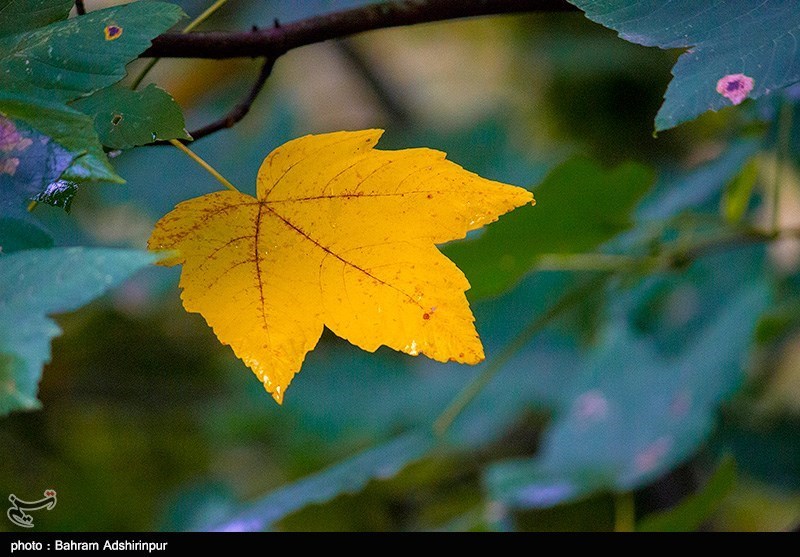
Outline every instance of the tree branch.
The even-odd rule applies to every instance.
[[[223,129],[230,128],[244,118],[267,80],[278,57],[294,48],[371,30],[474,16],[534,12],[548,12],[571,11],[577,9],[564,0],[396,0],[310,18],[281,26],[276,20],[274,28],[234,33],[221,32],[165,34],[153,40],[153,45],[140,57],[225,59],[240,57],[266,57],[265,62],[257,80],[245,99],[222,118],[189,133],[196,140]],[[381,90],[375,89],[380,96]]]
[[[195,141],[201,138],[221,130],[233,127],[237,123],[247,115],[270,75],[275,63],[275,59],[267,57],[262,66],[257,79],[244,99],[239,103],[223,117],[209,124],[188,133]],[[156,144],[169,144],[168,140],[167,142],[159,142]]]
[[[86,10],[83,0],[75,0],[75,6],[77,15],[84,15],[87,13]]]
[[[243,32],[212,32],[185,34],[165,34],[153,40],[152,45],[141,57],[226,59],[240,57],[261,57],[276,58],[295,48],[372,30],[467,17],[532,12],[556,12],[577,10],[564,0],[396,0],[334,13],[313,17],[273,28]]]

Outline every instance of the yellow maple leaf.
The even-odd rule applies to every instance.
[[[485,357],[464,292],[470,287],[465,275],[434,246],[460,237],[518,206],[534,201],[530,191],[484,179],[445,159],[445,153],[425,148],[387,151],[373,149],[383,130],[366,130],[306,136],[286,143],[267,156],[257,175],[257,197],[231,191],[216,192],[183,202],[157,223],[148,244],[151,250],[175,252],[161,264],[184,264],[180,282],[185,310],[202,314],[222,343],[230,345],[279,403],[305,356],[317,344],[324,326],[370,353],[382,345],[413,355],[424,354],[436,360],[476,364]]]

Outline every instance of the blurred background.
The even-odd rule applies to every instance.
[[[632,512],[643,529],[790,530],[800,525],[800,247],[794,240],[715,251],[672,269],[607,276],[578,258],[575,271],[551,261],[495,289],[491,278],[470,275],[470,260],[487,254],[456,245],[451,253],[468,275],[486,287],[469,293],[488,358],[481,367],[445,365],[384,350],[368,355],[326,331],[279,407],[229,348],[220,344],[202,318],[181,309],[176,269],[151,268],[80,311],[57,317],[64,334],[53,342],[53,361],[44,370],[38,412],[12,414],[0,422],[0,493],[37,494],[50,486],[58,491],[58,507],[36,516],[37,528],[52,530],[164,530],[250,527],[238,519],[256,516],[256,527],[283,530],[606,530]],[[281,58],[251,113],[237,126],[199,141],[192,148],[244,192],[254,193],[256,171],[266,154],[289,139],[310,133],[381,127],[383,149],[429,146],[481,176],[533,189],[538,201],[510,241],[537,250],[537,210],[542,209],[543,228],[570,236],[567,213],[544,213],[548,196],[535,193],[541,183],[579,204],[584,190],[642,181],[648,191],[625,218],[635,225],[603,242],[602,254],[648,253],[655,243],[690,238],[725,221],[731,193],[746,180],[753,192],[740,210],[755,223],[770,209],[760,187],[775,181],[775,123],[780,104],[799,102],[791,91],[701,117],[655,138],[652,124],[679,52],[634,46],[577,13],[481,18],[378,31],[295,50]],[[181,153],[168,146],[138,148],[113,160],[127,184],[82,188],[70,214],[42,204],[35,212],[61,245],[144,246],[156,220],[182,200],[220,189],[217,183]],[[245,95],[258,73],[258,61],[162,60],[148,78],[168,90],[184,108],[189,130],[220,117]],[[443,442],[364,476],[349,458],[378,447],[405,452],[408,432],[425,431],[461,389],[504,352],[507,360],[477,398],[456,417]],[[201,29],[248,29],[365,4],[356,0],[232,0]],[[783,171],[781,224],[800,226],[800,183],[796,165]],[[349,461],[327,496],[302,478]],[[580,300],[541,327],[534,325],[552,303],[582,287]],[[178,1],[191,17],[208,7],[206,1]],[[90,10],[111,4],[86,0]],[[608,210],[601,202],[583,211]]]

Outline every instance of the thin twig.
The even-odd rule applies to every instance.
[[[77,15],[85,15],[87,12],[83,0],[75,0],[74,4],[75,4],[76,11]]]
[[[216,0],[216,1],[185,27],[182,29],[181,34],[186,34],[192,31],[205,21],[224,5],[229,0]],[[137,77],[132,83],[130,88],[136,90],[148,74],[159,61],[162,59],[157,57],[150,60]]]
[[[141,57],[226,59],[240,57],[267,57],[276,58],[294,48],[373,30],[467,17],[519,13],[572,11],[577,9],[565,0],[396,0],[313,17],[272,28],[243,32],[211,32],[186,34],[168,33],[154,39],[151,47],[143,53]]]
[[[535,319],[497,354],[492,361],[487,364],[483,371],[464,387],[434,421],[433,428],[434,433],[439,436],[444,435],[458,416],[509,361],[522,348],[554,319],[583,300],[591,293],[597,290],[607,275],[603,275],[587,281],[583,284],[572,289],[551,305],[549,309]]]
[[[195,141],[223,129],[231,128],[240,121],[247,115],[271,73],[275,63],[275,59],[266,59],[263,64],[256,81],[248,92],[247,96],[223,117],[209,124],[190,132],[190,135]],[[157,142],[156,145],[166,144],[169,142]]]
[[[379,73],[370,61],[350,39],[342,39],[334,43],[339,51],[350,64],[352,68],[369,87],[378,102],[395,125],[403,125],[409,123],[410,115],[401,98]]]
[[[182,151],[196,162],[203,168],[223,185],[230,190],[236,192],[240,192],[237,188],[208,163],[178,140],[172,139],[168,142]]]

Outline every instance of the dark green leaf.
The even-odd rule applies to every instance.
[[[6,355],[2,363],[4,383],[0,395],[0,416],[10,411],[37,408],[36,393],[43,365],[50,360],[50,340],[60,333],[58,325],[46,315],[74,310],[112,288],[140,269],[155,261],[154,255],[145,252],[132,250],[89,248],[53,248],[22,251],[0,257],[0,354]]]
[[[0,113],[13,120],[21,121],[50,138],[69,152],[72,160],[60,177],[74,181],[102,180],[120,183],[124,182],[114,171],[102,149],[90,117],[61,103],[29,98],[0,91]]]
[[[5,201],[14,200],[18,203],[32,199],[47,188],[52,183],[72,164],[74,158],[64,147],[21,122],[16,123],[0,115],[0,193]]]
[[[674,78],[667,89],[664,102],[656,117],[656,130],[665,130],[695,118],[704,112],[737,104],[746,96],[756,98],[800,81],[800,55],[797,38],[800,34],[800,10],[795,0],[765,0],[756,4],[749,0],[724,0],[712,2],[700,2],[696,0],[678,0],[670,2],[659,0],[569,0],[585,11],[588,18],[617,31],[622,38],[634,43],[665,48],[688,48],[673,68]],[[751,90],[740,88],[750,83]]]
[[[0,4],[0,15],[27,14],[21,17],[22,25],[14,28],[19,34],[0,37],[0,75],[4,76],[0,91],[0,114],[11,120],[24,123],[53,141],[46,144],[51,151],[58,145],[68,153],[70,160],[65,156],[58,158],[58,165],[35,165],[37,159],[51,160],[55,157],[39,154],[44,148],[37,148],[31,155],[30,165],[35,176],[15,179],[15,195],[24,199],[44,195],[48,186],[60,178],[71,182],[100,181],[123,182],[110,165],[97,138],[93,120],[84,114],[66,106],[66,102],[82,97],[114,84],[125,76],[125,66],[148,47],[152,38],[164,32],[177,22],[184,13],[176,5],[156,2],[135,2],[122,6],[94,11],[87,15],[61,21],[68,6],[59,0],[46,5],[35,0],[11,0]],[[20,33],[35,24],[45,25],[32,31]],[[4,29],[5,17],[0,24],[0,30]]]
[[[0,255],[7,254],[23,250],[37,248],[47,248],[53,246],[53,239],[47,232],[33,222],[11,217],[0,217]]]
[[[698,492],[688,497],[674,508],[644,518],[637,527],[639,531],[662,532],[687,532],[697,530],[716,510],[724,498],[733,490],[736,480],[736,464],[733,458],[725,457],[703,488]]]
[[[519,208],[488,228],[479,239],[449,245],[443,250],[464,272],[471,284],[470,299],[476,299],[501,293],[513,285],[534,266],[542,255],[573,253],[590,251],[632,225],[630,213],[652,183],[652,173],[645,167],[631,163],[621,165],[610,171],[604,170],[589,160],[574,159],[556,168],[534,191],[536,205]]]
[[[13,34],[19,33],[47,25],[67,18],[75,0],[0,0],[0,38]]]
[[[606,342],[589,355],[579,376],[571,387],[563,390],[563,400],[536,459],[507,462],[494,466],[487,477],[493,498],[524,507],[545,507],[580,498],[599,491],[629,491],[652,481],[690,456],[711,432],[719,404],[731,396],[743,379],[742,360],[748,349],[756,317],[766,308],[770,295],[762,283],[752,283],[733,292],[728,303],[714,320],[693,335],[693,340],[678,354],[664,354],[646,337],[636,335],[621,322],[608,329]]]
[[[142,90],[136,91],[121,87],[112,87],[98,91],[89,97],[75,102],[73,106],[94,118],[94,124],[101,141],[105,146],[116,149],[126,149],[156,141],[176,138],[191,139],[186,130],[183,116],[180,107],[167,92],[152,84]]]
[[[332,466],[322,471],[282,487],[250,505],[244,510],[223,521],[213,529],[225,531],[260,531],[268,529],[278,520],[309,505],[324,503],[342,494],[360,491],[370,480],[391,478],[412,462],[421,458],[434,446],[435,441],[431,434],[421,433],[410,433],[368,450],[354,457]]]
[[[49,185],[46,189],[34,198],[35,201],[45,203],[57,207],[61,207],[68,213],[70,212],[72,201],[79,187],[77,183],[72,182],[65,180],[58,180]]]
[[[3,90],[30,94],[55,101],[69,101],[114,84],[125,76],[125,65],[149,47],[151,39],[163,33],[175,24],[184,14],[177,5],[158,2],[133,2],[126,5],[94,11],[84,16],[53,23],[33,31],[0,39],[0,74],[4,75]]]

